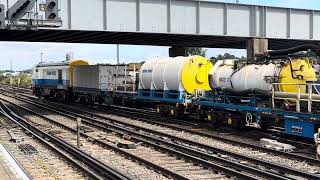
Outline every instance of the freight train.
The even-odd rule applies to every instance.
[[[68,61],[61,63],[42,63],[33,68],[33,91],[36,96],[47,98],[59,98],[71,102],[92,103],[96,102],[109,105],[116,103],[129,104],[134,106],[145,105],[150,105],[163,115],[169,115],[177,117],[196,114],[199,119],[209,121],[218,125],[223,124],[239,128],[250,126],[261,128],[267,128],[274,125],[280,125],[285,128],[285,132],[292,135],[313,138],[315,133],[320,133],[319,95],[318,74],[314,64],[319,64],[320,48],[316,45],[305,45],[284,50],[257,53],[255,61],[251,60],[244,61],[235,59],[225,60],[220,60],[213,64],[209,59],[199,56],[179,57],[160,59],[152,59],[145,62],[141,67],[138,74],[136,68],[123,65],[89,65],[86,61],[80,60]]]

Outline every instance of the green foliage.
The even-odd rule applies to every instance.
[[[206,55],[207,50],[202,48],[196,47],[190,47],[186,48],[186,54],[189,56],[197,55],[205,57]]]
[[[219,60],[230,59],[236,59],[245,60],[246,58],[242,56],[241,58],[231,54],[227,53],[223,54],[224,55],[220,54],[215,57],[211,57],[210,60],[214,63]]]
[[[26,74],[25,73],[21,74],[17,77],[20,78],[20,86],[23,87],[31,87],[32,83],[31,75],[30,74]]]
[[[30,74],[22,73],[17,76],[0,76],[0,83],[3,84],[10,84],[11,81],[12,83],[12,85],[24,87],[28,88],[31,87],[32,83],[31,76]]]

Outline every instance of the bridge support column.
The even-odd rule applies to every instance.
[[[172,57],[180,56],[184,56],[188,55],[186,53],[186,47],[180,47],[174,46],[170,48],[169,49],[169,56]]]
[[[254,61],[255,59],[255,54],[262,51],[267,51],[268,49],[268,39],[249,39],[247,42],[247,57],[248,61]]]

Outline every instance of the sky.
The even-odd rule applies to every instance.
[[[0,42],[0,70],[9,69],[11,68],[11,62],[13,70],[24,70],[32,67],[40,61],[40,54],[43,53],[43,61],[49,62],[50,61],[61,61],[65,59],[65,53],[72,53],[74,58],[89,60],[90,64],[101,63],[116,63],[116,45],[88,44],[51,43],[38,43],[16,42]],[[168,57],[168,47],[144,46],[120,45],[120,62],[138,62],[156,57]],[[238,0],[244,4],[250,4],[285,7],[309,9],[316,9],[320,10],[320,0]],[[246,56],[246,50],[230,49],[207,49],[207,57],[215,56],[219,54],[228,53],[241,57],[242,56]],[[210,1],[229,2],[236,2],[236,0],[212,0]]]

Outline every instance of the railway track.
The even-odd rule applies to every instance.
[[[24,99],[25,102],[32,103],[42,108],[49,109],[66,116],[81,117],[87,125],[96,127],[103,130],[116,132],[123,135],[130,135],[131,139],[135,139],[135,140],[158,148],[163,149],[163,146],[171,147],[176,150],[189,153],[198,158],[204,159],[207,161],[217,161],[227,167],[235,168],[239,171],[252,173],[260,177],[264,177],[280,179],[290,179],[291,175],[302,177],[306,177],[309,179],[318,179],[320,176],[285,167],[283,167],[278,165],[255,159],[238,154],[215,148],[173,136],[139,127],[103,117],[91,113],[73,109],[73,111],[69,111],[65,108],[61,109],[48,105],[36,103]],[[246,161],[251,163],[241,164],[240,161]],[[255,167],[264,167],[264,170],[257,168]],[[226,157],[230,158],[233,160],[226,160]],[[220,157],[212,156],[219,154]],[[157,136],[163,139],[156,139]],[[160,143],[162,146],[155,146]],[[170,140],[162,140],[166,138]],[[154,144],[155,141],[158,144]],[[171,143],[173,142],[179,142],[177,143]],[[266,169],[271,169],[267,171]],[[251,166],[247,165],[251,164]]]
[[[130,108],[114,106],[109,107],[99,107],[99,109],[104,111],[104,112],[127,117],[165,127],[172,128],[178,130],[182,130],[190,133],[194,133],[199,135],[211,138],[219,139],[233,144],[238,144],[244,146],[249,146],[253,148],[267,151],[281,155],[288,156],[288,157],[293,156],[296,158],[302,158],[308,161],[316,163],[320,163],[320,160],[312,161],[316,158],[309,158],[305,156],[298,155],[293,152],[284,152],[276,150],[268,149],[256,144],[252,144],[245,142],[241,142],[227,138],[216,135],[221,132],[217,129],[214,133],[211,129],[216,129],[216,127],[210,123],[196,122],[188,122],[185,120],[175,119],[168,117],[164,117],[154,113],[150,111],[144,111],[140,112],[139,109]],[[297,138],[291,139],[286,136],[282,133],[278,131],[272,131],[272,135],[270,130],[259,132],[256,130],[248,129],[248,132],[239,131],[235,129],[228,129],[224,128],[226,129],[221,129],[222,134],[225,134],[238,136],[253,139],[259,141],[261,137],[267,138],[271,138],[286,143],[292,144],[301,148],[306,148],[306,147],[310,149],[315,148],[314,142],[310,140],[311,141],[302,140]],[[307,155],[310,157],[310,154]]]
[[[50,134],[38,128],[28,121],[17,114],[7,107],[3,101],[0,102],[1,109],[1,113],[9,119],[31,134],[40,141],[62,156],[86,174],[91,178],[96,179],[120,179],[124,180],[129,178],[124,175],[120,173],[115,171],[109,167],[103,164],[98,160],[93,158],[79,149],[66,142],[61,139]]]
[[[13,86],[5,84],[1,84],[1,86],[6,88],[12,91],[13,92],[28,94],[32,94],[32,90],[29,88],[21,87]]]
[[[229,142],[233,144],[238,144],[244,146],[250,146],[257,149],[268,151],[269,148],[265,148],[260,145],[259,142],[261,138],[267,138],[290,144],[296,147],[296,148],[288,153],[282,153],[281,150],[271,150],[269,151],[280,155],[291,156],[295,156],[295,158],[302,158],[307,157],[306,161],[311,161],[316,158],[315,151],[316,146],[312,140],[307,140],[302,138],[290,136],[284,133],[284,130],[276,127],[272,129],[262,130],[263,129],[247,128],[245,131],[232,128],[217,127],[216,125],[210,122],[202,122],[190,117],[179,119],[181,118],[177,118],[162,116],[155,112],[151,110],[132,108],[128,107],[116,106],[97,106],[96,109],[103,110],[104,112],[127,117],[161,126],[198,134],[206,137],[220,139],[226,142]],[[224,134],[229,136],[238,137],[243,137],[247,140],[250,140],[250,142],[244,141],[239,142],[239,138],[235,140],[233,139],[221,137],[219,134]],[[314,163],[320,163],[320,161],[314,161]],[[307,158],[312,157],[314,158]]]
[[[191,129],[201,129],[201,132],[197,132],[205,136],[210,134],[211,138],[214,138],[212,132],[209,131],[212,129],[216,129],[216,126],[210,123],[200,122],[193,118],[182,119],[169,117],[168,118],[161,116],[153,111],[149,109],[140,109],[127,107],[117,106],[99,106],[99,109],[103,108],[104,111],[115,114],[120,115],[127,115],[127,117],[139,119],[144,121],[148,120],[151,124],[150,120],[155,119],[161,121],[160,123],[157,121],[151,123],[159,125],[164,126],[171,128],[176,128],[183,129],[188,132]],[[286,143],[293,144],[303,150],[306,147],[311,148],[315,148],[313,140],[307,141],[307,143],[305,139],[296,138],[286,135],[282,129],[275,127],[275,128],[262,131],[255,131],[254,129],[250,129],[250,131],[253,131],[254,136],[252,136],[252,133],[248,133],[238,132],[234,129],[231,131],[227,129],[222,129],[223,133],[227,133],[231,135],[241,136],[253,139],[259,140],[258,137],[270,138]],[[31,89],[20,87],[15,87],[4,85],[6,88],[13,89],[14,92],[21,93],[20,95],[28,96],[29,99],[33,97]],[[302,151],[302,155],[313,156],[309,153],[305,154],[305,151]],[[258,148],[262,146],[254,145],[254,148]],[[239,141],[233,141],[230,143],[236,143]],[[221,139],[227,141],[230,139]],[[170,122],[168,123],[162,123],[164,122]],[[247,145],[251,145],[248,142]],[[278,153],[275,150],[274,153]],[[110,107],[112,109],[110,112]],[[299,156],[296,157],[299,158]]]
[[[241,172],[228,172],[225,174],[220,173],[219,170],[211,170],[211,168],[205,168],[199,165],[200,161],[195,158],[191,156],[186,155],[181,158],[181,155],[177,156],[171,156],[166,154],[168,150],[162,149],[163,152],[150,148],[137,149],[131,150],[123,150],[115,147],[97,138],[92,136],[85,133],[81,133],[82,137],[89,139],[92,143],[97,144],[117,152],[118,153],[153,169],[158,172],[162,173],[171,178],[178,179],[228,179],[232,176],[243,177],[253,179],[246,175],[241,175]],[[54,124],[62,127],[74,133],[76,133],[75,129],[69,127],[63,124],[69,124],[64,121],[58,122],[52,119],[47,118],[37,113],[37,116],[47,120]],[[19,106],[19,108],[32,112],[33,111],[24,107],[17,105],[14,106]],[[161,166],[152,163],[159,161]],[[210,167],[214,167],[209,162]],[[188,158],[188,161],[183,159]],[[169,154],[178,155],[173,153]],[[109,137],[106,134],[105,137]],[[219,169],[216,166],[215,169]],[[226,170],[222,171],[225,172]]]

